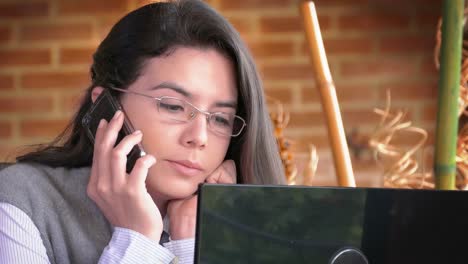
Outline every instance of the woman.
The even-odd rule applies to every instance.
[[[33,152],[17,158],[18,163],[0,171],[0,245],[0,263],[131,263],[148,263],[193,262],[196,209],[196,191],[199,183],[231,183],[284,184],[284,175],[266,107],[262,87],[252,58],[234,28],[215,11],[201,1],[192,0],[149,4],[128,14],[116,24],[95,52],[91,72],[92,83],[70,125],[54,142]],[[124,112],[118,111],[110,122],[100,121],[93,144],[81,123],[84,116],[103,91],[108,91],[119,100]],[[127,155],[135,145],[141,146],[147,154],[137,160],[132,170],[126,174]],[[137,130],[116,144],[117,136],[126,117]],[[163,229],[170,234],[169,242],[165,242]]]

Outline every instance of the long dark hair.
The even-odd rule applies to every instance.
[[[108,88],[113,87],[125,89],[137,79],[147,60],[154,57],[163,56],[178,46],[205,48],[214,48],[232,60],[236,69],[238,93],[238,114],[246,120],[247,127],[240,137],[232,138],[226,157],[235,161],[237,167],[238,179],[240,183],[276,184],[285,182],[284,173],[265,102],[262,86],[254,61],[236,30],[217,12],[202,1],[194,0],[180,0],[182,1],[162,2],[149,4],[129,13],[116,24],[99,46],[93,57],[93,63],[90,70],[92,83],[87,90],[79,108],[70,124],[58,137],[49,144],[41,146],[36,151],[17,157],[17,161],[41,163],[53,167],[62,167],[73,168],[92,165],[93,146],[81,124],[82,118],[92,104],[91,97],[91,90],[97,86]]]

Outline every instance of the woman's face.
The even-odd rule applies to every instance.
[[[184,123],[176,122],[163,118],[158,111],[157,100],[123,92],[121,99],[122,106],[135,129],[141,130],[143,134],[142,145],[146,153],[156,156],[157,162],[150,170],[146,183],[149,192],[154,198],[165,199],[176,199],[188,197],[196,191],[199,184],[223,162],[231,139],[229,136],[222,136],[212,131],[208,125],[206,115],[199,113],[191,121]],[[237,91],[234,66],[229,59],[214,49],[202,49],[183,47],[179,47],[167,56],[156,57],[148,60],[139,77],[127,90],[141,93],[155,97],[169,96],[187,101],[203,111],[235,113],[237,102]]]

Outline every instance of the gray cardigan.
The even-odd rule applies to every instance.
[[[17,207],[25,212],[35,224],[39,230],[51,264],[82,263],[97,263],[105,247],[110,241],[112,234],[112,227],[92,200],[88,198],[86,191],[90,170],[89,168],[70,169],[49,167],[35,164],[23,164],[19,163],[5,168],[0,171],[0,202],[7,202]]]

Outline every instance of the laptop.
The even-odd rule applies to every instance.
[[[202,184],[199,188],[195,253],[195,263],[369,263],[376,264],[452,263],[468,263],[468,192],[460,191],[417,190],[399,189],[279,186]]]

